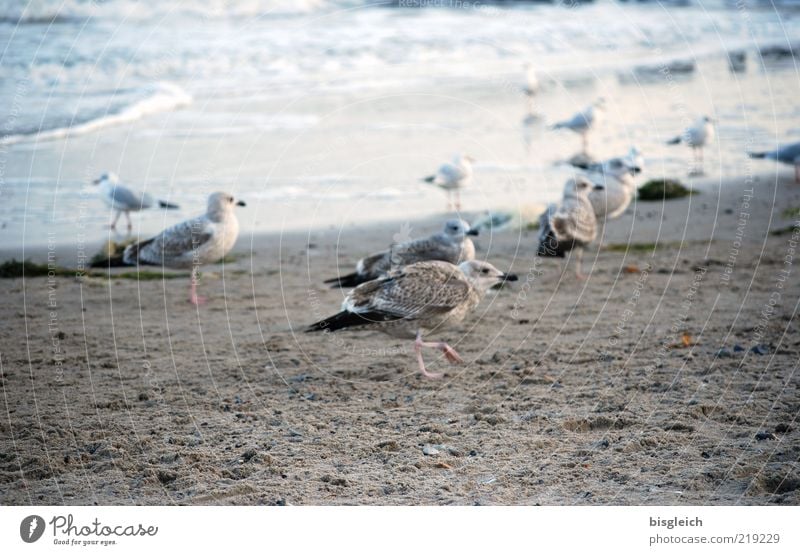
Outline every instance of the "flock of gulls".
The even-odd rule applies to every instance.
[[[424,341],[425,335],[462,321],[479,303],[489,289],[517,277],[499,270],[488,262],[475,260],[475,248],[471,238],[479,232],[463,219],[456,218],[446,221],[442,231],[431,236],[390,245],[386,250],[365,257],[358,261],[353,272],[326,280],[333,287],[351,288],[338,313],[307,326],[306,332],[329,332],[352,327],[376,329],[395,337],[413,339],[420,372],[431,379],[440,376],[427,370],[422,355],[422,348],[438,349],[450,363],[462,362],[458,354],[448,343]],[[635,176],[643,171],[643,154],[634,147],[626,155],[583,165],[583,174],[567,179],[560,204],[550,204],[541,216],[537,255],[541,257],[565,257],[571,251],[575,252],[577,277],[582,280],[581,262],[583,250],[594,241],[603,225],[623,213],[636,195]],[[240,229],[234,208],[245,205],[226,192],[217,192],[210,195],[205,213],[166,229],[154,237],[126,246],[122,259],[125,265],[148,265],[191,270],[189,301],[195,305],[203,304],[205,299],[197,294],[198,270],[202,265],[219,261],[233,248]],[[106,173],[96,180],[102,198],[113,212],[112,230],[123,213],[131,230],[130,213],[152,208],[175,209],[176,205],[126,187],[114,173]],[[423,180],[447,192],[447,210],[461,210],[460,191],[471,184],[474,158],[460,154]],[[581,136],[583,155],[587,153],[590,132],[605,118],[606,102],[599,99],[570,117],[551,126],[552,130],[567,129]],[[714,121],[708,117],[702,117],[667,144],[685,143],[692,149],[695,164],[702,167],[704,147],[714,139]],[[800,142],[766,152],[749,153],[751,157],[775,160],[795,166],[795,178],[800,184]],[[529,102],[530,114],[539,86],[534,70],[528,65],[522,93]]]

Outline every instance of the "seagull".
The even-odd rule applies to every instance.
[[[446,222],[442,231],[431,236],[393,245],[389,249],[363,258],[357,263],[355,272],[325,281],[335,287],[354,287],[360,284],[377,278],[389,271],[392,267],[403,266],[422,261],[439,260],[455,264],[465,261],[473,260],[475,255],[475,247],[469,236],[478,236],[478,229],[471,228],[470,224],[460,219],[451,219]]]
[[[121,184],[118,175],[112,172],[108,172],[93,181],[93,185],[99,185],[100,195],[104,202],[115,211],[115,216],[110,226],[112,230],[116,228],[116,224],[121,214],[125,214],[127,221],[127,228],[130,232],[132,226],[130,215],[131,211],[140,211],[153,207],[156,203],[160,208],[169,209],[178,209],[177,205],[153,198],[150,194],[137,192]]]
[[[549,205],[546,211],[540,218],[540,227],[539,244],[537,254],[542,257],[565,257],[565,253],[575,248],[577,261],[576,273],[577,279],[585,279],[585,275],[581,273],[581,264],[583,253],[583,249],[595,239],[597,234],[597,222],[593,208],[588,196],[591,191],[598,186],[584,177],[577,177],[568,180],[565,185],[562,203],[558,208],[555,204]]]
[[[540,83],[533,67],[529,62],[524,65],[525,73],[525,81],[521,88],[521,90],[527,99],[529,116],[534,114],[534,104],[533,100],[540,90]]]
[[[239,224],[234,210],[234,206],[246,206],[243,201],[236,201],[233,196],[223,192],[215,192],[209,196],[206,213],[168,228],[153,238],[130,245],[123,252],[123,263],[130,265],[151,265],[172,268],[192,268],[189,301],[195,305],[206,303],[206,299],[198,296],[196,290],[198,269],[203,264],[219,261],[231,250],[238,236]]]
[[[442,376],[427,371],[422,356],[422,347],[439,349],[452,364],[464,362],[456,351],[445,342],[427,342],[422,339],[425,333],[459,323],[477,306],[488,289],[506,281],[516,281],[518,276],[503,273],[488,262],[472,260],[464,262],[457,266],[443,261],[426,261],[391,270],[385,276],[363,283],[350,292],[344,301],[340,312],[308,326],[306,332],[329,332],[355,326],[377,329],[391,336],[408,339],[415,339],[415,351],[420,372],[427,378],[437,378]]]
[[[540,84],[537,76],[532,64],[528,63],[524,64],[525,74],[525,82],[522,88],[522,91],[526,96],[531,97],[535,96],[540,90]]]
[[[473,173],[472,164],[475,160],[470,156],[464,154],[460,154],[455,157],[451,163],[443,164],[438,170],[436,174],[424,178],[423,181],[434,184],[446,191],[448,195],[448,200],[447,209],[450,210],[453,205],[452,197],[455,193],[455,210],[461,210],[460,195],[460,190],[464,188],[470,183]]]
[[[640,152],[633,146],[627,156],[612,158],[600,163],[590,165],[587,169],[587,177],[595,184],[588,196],[598,222],[602,222],[619,217],[626,209],[637,193],[633,177],[642,172],[643,159]]]
[[[793,165],[795,170],[795,182],[800,184],[800,141],[780,147],[774,151],[756,152],[749,153],[749,157],[756,159],[769,159],[774,160],[788,164]]]
[[[559,122],[553,125],[550,129],[568,129],[581,135],[582,139],[582,152],[588,155],[588,133],[601,122],[605,113],[605,99],[599,98],[580,112],[577,113],[570,119]]]
[[[667,145],[675,145],[683,142],[692,148],[693,152],[694,164],[698,168],[691,173],[702,173],[703,163],[703,147],[713,141],[715,135],[714,122],[709,116],[703,116],[696,121],[693,125],[684,130],[682,134],[668,141]]]

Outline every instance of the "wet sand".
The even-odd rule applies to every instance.
[[[302,327],[338,309],[344,292],[324,287],[322,280],[349,269],[360,256],[384,247],[404,222],[280,235],[241,236],[235,262],[206,268],[199,288],[211,301],[198,310],[186,303],[188,284],[184,279],[158,280],[42,278],[0,280],[2,352],[0,440],[0,502],[12,504],[800,504],[800,401],[797,250],[800,189],[782,169],[777,182],[772,174],[720,184],[699,180],[700,194],[666,203],[639,203],[606,227],[601,250],[589,249],[584,261],[591,278],[581,283],[553,259],[535,262],[536,231],[508,230],[478,237],[478,257],[520,274],[521,281],[487,296],[472,318],[441,336],[459,351],[466,363],[454,367],[432,352],[425,353],[431,370],[446,372],[444,380],[426,381],[416,370],[411,344],[369,331],[310,336]],[[412,237],[438,229],[441,217],[410,223]]]

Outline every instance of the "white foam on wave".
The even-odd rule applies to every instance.
[[[290,15],[300,15],[326,9],[346,8],[361,5],[360,0],[204,0],[200,2],[173,2],[162,0],[118,0],[99,2],[91,0],[0,0],[0,20],[17,24],[34,23],[44,23],[92,19],[106,19],[132,21],[160,20],[167,16],[188,16],[219,19]]]
[[[152,91],[143,98],[125,107],[114,113],[104,115],[75,125],[39,131],[35,133],[17,134],[8,135],[0,138],[0,145],[9,145],[24,142],[33,142],[53,140],[90,133],[102,128],[133,122],[153,114],[172,110],[190,105],[193,98],[181,88],[171,83],[162,82],[153,86]]]

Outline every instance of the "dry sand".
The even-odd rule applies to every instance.
[[[531,271],[537,232],[498,232],[478,238],[478,256],[520,274],[521,281],[486,297],[472,319],[443,335],[467,361],[454,367],[432,352],[426,353],[432,371],[446,371],[443,381],[424,380],[416,370],[410,344],[372,332],[344,332],[333,336],[301,334],[303,326],[338,309],[343,292],[323,287],[322,280],[350,267],[362,255],[385,246],[402,224],[240,239],[238,262],[206,269],[200,288],[212,300],[198,310],[186,303],[186,280],[148,281],[56,278],[51,288],[47,278],[0,280],[2,335],[2,417],[0,421],[0,501],[5,504],[792,504],[800,503],[800,399],[798,305],[800,282],[790,243],[796,216],[785,210],[800,207],[800,189],[784,171],[776,184],[773,175],[726,185],[721,194],[712,181],[699,183],[703,194],[665,203],[640,203],[607,227],[602,251],[588,251],[584,267],[592,273],[587,282],[576,282],[570,270],[560,277],[558,263],[547,259]],[[439,221],[411,222],[413,237],[438,228]],[[741,197],[752,185],[755,195],[744,208]],[[613,245],[629,242],[639,245],[625,253]],[[749,214],[740,228],[740,211]]]

